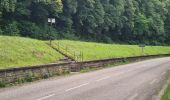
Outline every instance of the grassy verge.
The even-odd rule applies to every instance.
[[[161,99],[162,100],[170,100],[170,84],[169,84],[165,92],[164,93],[164,94]]]
[[[104,44],[100,43],[86,42],[76,41],[62,40],[58,40],[60,41],[55,41],[53,42],[54,46],[58,47],[58,43],[59,43],[61,47],[62,44],[62,47],[67,47],[69,52],[74,52],[79,55],[80,51],[83,52],[84,60],[88,61],[89,60],[95,60],[111,58],[122,57],[140,56],[143,55],[142,52],[141,47],[140,49],[138,45],[128,45],[110,44]],[[146,46],[144,50],[144,54],[147,55],[165,54],[166,54],[170,53],[170,46]]]
[[[44,41],[37,40],[26,38],[16,37],[0,36],[0,69],[10,68],[18,66],[26,66],[33,65],[44,64],[48,63],[55,62],[59,59],[63,57],[63,56],[54,50],[52,49],[47,45],[46,45]]]
[[[11,68],[19,66],[26,66],[44,64],[49,63],[53,63],[57,62],[60,58],[64,58],[61,54],[54,50],[46,44],[48,42],[44,41],[26,38],[17,37],[1,36],[0,37],[0,69]],[[75,41],[65,40],[55,40],[57,41],[53,41],[53,45],[57,47],[57,43],[59,42],[61,47],[67,47],[69,52],[75,53],[76,54],[80,54],[80,51],[83,52],[83,58],[85,61],[94,60],[105,59],[109,58],[124,57],[138,56],[142,55],[142,50],[136,45],[127,45],[111,44],[107,44],[88,42]],[[170,47],[166,46],[148,46],[144,48],[144,53],[145,55],[162,54],[166,54],[170,53]]]

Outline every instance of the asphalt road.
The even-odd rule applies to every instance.
[[[10,88],[2,89],[0,89],[0,100],[155,100],[155,96],[162,86],[163,85],[166,78],[166,75],[170,69],[170,57],[166,57],[168,58],[162,58],[149,60],[130,64],[118,66],[118,67],[109,68],[92,72],[74,75],[68,76],[58,77],[29,84],[26,84],[22,86],[18,86]]]

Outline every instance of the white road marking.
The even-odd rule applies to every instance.
[[[97,82],[110,78],[110,76],[106,76],[106,77],[96,80]]]
[[[79,88],[89,84],[90,83],[86,83],[81,85],[80,85],[66,90],[66,92]]]
[[[46,99],[55,95],[56,94],[50,94],[46,96],[38,99],[36,100],[42,100]]]
[[[162,76],[166,74],[166,72],[164,72],[161,74]]]
[[[155,79],[150,82],[151,85],[158,81],[158,79]]]
[[[133,100],[139,95],[137,93],[135,94],[128,99],[129,100]]]

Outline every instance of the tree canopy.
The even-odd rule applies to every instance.
[[[142,43],[156,45],[170,45],[170,0],[0,0],[0,34],[5,35],[15,35],[35,38],[42,39],[49,39],[49,27],[52,35],[55,39],[67,38],[65,39],[79,39],[92,41],[105,42],[115,42],[122,43],[137,44]],[[47,21],[48,17],[56,18],[56,24],[49,26]]]

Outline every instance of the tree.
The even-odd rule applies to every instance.
[[[56,25],[50,28],[54,30],[52,33],[55,38],[69,38],[69,37],[73,39],[74,36],[84,40],[98,41],[103,42],[112,42],[110,41],[117,42],[130,43],[137,44],[142,42],[143,43],[155,45],[161,45],[170,44],[170,9],[170,0],[16,0],[0,0],[0,34],[11,35],[11,32],[6,30],[12,25],[13,28],[19,30],[14,33],[20,34],[18,35],[42,39],[47,39],[48,29],[49,27],[47,21],[47,17],[54,17],[56,20]]]
[[[102,32],[98,30],[100,29],[99,28],[104,22],[104,13],[105,15],[104,9],[100,1],[98,0],[83,0],[85,1],[78,0],[78,6],[77,10],[78,9],[75,18],[76,16],[77,23],[75,23],[76,25],[77,28],[78,26],[79,32],[80,32],[85,36],[88,38],[92,36],[94,37],[92,38],[97,38],[96,33],[100,34]],[[94,34],[95,32],[96,34]]]
[[[19,35],[20,31],[18,28],[17,21],[16,23],[15,21],[11,23],[6,26],[5,25],[4,34],[5,34],[13,36]]]

